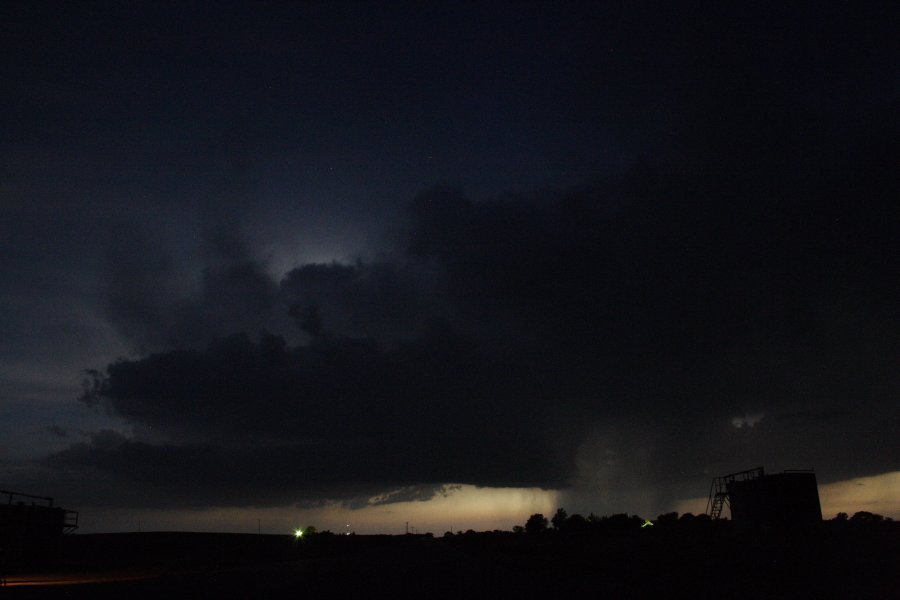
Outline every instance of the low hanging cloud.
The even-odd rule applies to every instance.
[[[362,489],[374,494],[393,488],[458,481],[497,486],[563,485],[571,469],[539,419],[520,409],[538,402],[524,376],[497,391],[492,373],[505,366],[481,355],[445,328],[436,328],[417,340],[386,351],[370,340],[345,338],[320,340],[291,348],[278,336],[265,333],[257,343],[242,334],[216,341],[203,351],[175,351],[110,365],[104,374],[93,373],[83,400],[153,432],[154,440],[136,440],[106,431],[49,459],[52,465],[70,468],[92,468],[177,497],[179,490],[194,503],[198,497],[234,498],[233,489],[253,489],[256,503],[305,498],[329,499]],[[393,492],[384,501],[409,495]]]
[[[77,481],[100,480],[94,499],[158,506],[252,505],[340,499],[354,504],[429,497],[447,483],[555,488],[652,490],[661,508],[712,476],[766,463],[784,467],[817,466],[824,481],[896,471],[900,454],[900,349],[897,342],[899,196],[896,98],[853,96],[852,122],[836,121],[828,108],[792,91],[795,81],[740,67],[757,63],[741,54],[762,45],[732,43],[726,33],[700,31],[686,47],[673,43],[672,71],[656,77],[659,67],[641,63],[609,73],[618,91],[609,105],[584,107],[588,115],[608,110],[636,128],[641,153],[624,172],[576,190],[474,201],[452,186],[423,191],[408,205],[401,233],[369,262],[300,265],[277,280],[234,229],[211,229],[196,260],[180,262],[141,228],[123,228],[113,240],[107,284],[107,317],[139,353],[88,373],[83,403],[123,419],[135,433],[100,432],[46,459],[43,467]],[[680,89],[665,110],[656,106],[657,93],[630,92],[637,81]],[[724,31],[744,35],[744,20]],[[584,82],[606,81],[595,73]]]
[[[602,484],[680,490],[668,473],[684,473],[681,483],[768,459],[825,466],[832,478],[895,468],[898,418],[889,399],[896,396],[896,345],[876,332],[891,319],[879,277],[891,264],[860,263],[859,268],[845,269],[848,254],[861,258],[893,234],[879,221],[843,212],[835,195],[817,189],[764,212],[748,194],[737,194],[733,203],[691,198],[691,182],[644,164],[614,190],[594,189],[552,198],[511,198],[475,203],[451,187],[425,191],[412,203],[403,242],[373,263],[302,265],[275,282],[258,263],[240,253],[204,272],[199,295],[176,304],[203,325],[165,349],[89,372],[83,400],[135,425],[135,438],[105,431],[48,459],[53,468],[96,470],[111,478],[156,491],[171,504],[257,503],[340,498],[357,505],[432,494],[446,483],[563,488],[593,480],[584,469],[612,473]],[[247,332],[246,323],[279,323],[286,333]],[[862,248],[838,245],[849,236],[866,239]],[[130,314],[134,323],[161,313],[155,309]],[[835,429],[841,429],[845,448],[834,449]],[[207,345],[184,343],[212,335]],[[815,415],[844,414],[840,422]]]

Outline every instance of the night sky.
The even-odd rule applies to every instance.
[[[3,2],[0,18],[0,488],[50,496],[81,512],[85,531],[190,527],[279,532],[303,518],[321,527],[397,533],[410,518],[428,528],[507,528],[540,511],[656,513],[704,509],[710,477],[750,468],[816,468],[825,512],[867,510],[900,518],[900,10],[896,3],[420,3],[46,3]]]

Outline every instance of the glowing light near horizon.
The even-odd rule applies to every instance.
[[[823,513],[823,518],[831,518],[839,512],[844,512],[851,515],[859,511],[867,511],[896,519],[900,518],[900,470],[875,476],[857,478],[825,484],[819,484],[820,501]]]
[[[357,521],[365,521],[365,530],[373,532],[380,531],[400,531],[406,521],[416,525],[418,531],[439,534],[452,528],[454,531],[472,529],[478,530],[507,529],[523,524],[532,513],[551,514],[557,508],[558,491],[535,488],[484,488],[471,485],[462,485],[443,495],[438,495],[426,501],[401,502],[367,507],[358,511]]]
[[[753,413],[737,417],[733,417],[731,420],[733,427],[740,429],[740,428],[747,427],[752,428],[762,421],[765,416],[765,413]]]
[[[308,522],[319,531],[329,530],[335,533],[348,533],[348,523],[353,522],[353,534],[403,534],[406,521],[420,533],[430,532],[438,536],[451,529],[455,531],[472,529],[478,531],[498,529],[511,530],[514,525],[521,525],[534,513],[552,514],[559,506],[560,495],[557,491],[534,488],[482,488],[471,485],[451,485],[448,492],[427,500],[390,503],[355,509],[336,503],[308,508],[291,506],[253,507],[218,507],[196,510],[168,510],[154,509],[136,510],[116,509],[114,517],[107,519],[105,531],[125,531],[138,519],[159,531],[194,531],[255,533],[259,530],[269,534],[291,532],[297,540],[306,538],[307,527],[297,529],[296,522]],[[90,530],[96,534],[102,530]]]
[[[295,538],[298,539],[302,537],[303,535],[303,530],[301,529],[296,529],[294,533]]]
[[[202,531],[256,533],[260,522],[263,533],[293,532],[298,521],[314,524],[318,530],[328,529],[336,533],[345,531],[346,524],[352,520],[355,532],[361,534],[386,533],[403,534],[406,520],[419,531],[439,535],[452,527],[453,531],[502,529],[509,530],[515,525],[522,525],[533,513],[552,514],[559,505],[571,510],[570,502],[559,492],[534,488],[481,488],[465,485],[452,493],[425,501],[387,504],[354,510],[337,504],[301,509],[291,506],[265,507],[222,507],[197,510],[136,510],[118,509],[109,512],[103,529],[88,529],[90,533],[129,530],[139,518],[148,527],[158,531]],[[900,471],[818,485],[824,519],[833,518],[837,512],[853,513],[864,510],[900,520]],[[704,497],[686,498],[671,505],[656,507],[643,513],[660,514],[674,510],[680,513],[703,514],[708,500]],[[622,508],[608,509],[602,507],[598,498],[596,512],[601,515],[624,511],[640,514],[643,509],[633,507],[635,502],[623,502]]]

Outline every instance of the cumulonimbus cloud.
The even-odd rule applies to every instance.
[[[289,484],[298,496],[333,496],[343,486],[359,484],[389,500],[394,490],[449,482],[562,487],[576,480],[576,457],[584,458],[584,437],[597,422],[641,422],[661,442],[644,458],[655,473],[718,460],[715,451],[727,447],[730,460],[751,460],[759,444],[734,444],[716,434],[703,435],[681,448],[673,431],[728,431],[732,416],[754,411],[768,415],[746,435],[769,435],[768,445],[789,455],[840,461],[828,448],[827,422],[803,421],[805,454],[790,444],[793,416],[813,402],[818,412],[841,411],[852,401],[858,419],[875,421],[885,409],[884,394],[892,389],[889,368],[871,344],[885,307],[872,293],[860,294],[860,306],[848,311],[846,289],[878,286],[873,278],[885,265],[843,270],[848,250],[834,246],[839,232],[812,208],[822,197],[837,201],[824,190],[764,215],[754,199],[738,194],[737,205],[695,197],[671,173],[642,167],[639,180],[623,185],[614,199],[599,189],[551,198],[471,202],[455,189],[437,188],[421,194],[410,207],[407,235],[381,262],[300,266],[276,283],[250,260],[207,273],[204,290],[191,309],[205,315],[219,299],[261,314],[280,313],[294,323],[289,337],[265,332],[254,338],[239,330],[245,319],[222,315],[217,323],[239,329],[204,346],[165,350],[112,364],[91,376],[83,400],[155,432],[156,440],[119,439],[114,453],[97,438],[53,457],[57,464],[92,466],[124,478],[129,472],[161,472],[167,481],[183,481],[224,494],[250,479],[261,494]],[[850,224],[870,247],[888,234],[880,223],[863,219]],[[875,469],[878,457],[851,434],[848,439]],[[890,419],[869,431],[890,446]]]

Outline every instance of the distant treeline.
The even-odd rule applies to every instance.
[[[569,534],[622,532],[650,528],[711,528],[729,525],[729,521],[725,519],[714,521],[706,514],[695,515],[690,512],[682,513],[672,512],[658,515],[655,519],[649,520],[637,515],[631,515],[624,513],[602,516],[591,513],[586,517],[577,513],[569,515],[564,508],[558,508],[550,520],[541,513],[532,514],[523,525],[517,525],[512,528],[512,534]],[[845,523],[849,526],[874,526],[893,523],[893,519],[879,514],[866,511],[859,511],[850,516],[844,512],[840,512],[833,518],[824,522],[840,524]],[[446,531],[442,536],[446,538],[461,535],[471,535],[479,533],[509,533],[509,531],[498,530],[479,532],[470,529],[466,531]],[[326,537],[337,535],[328,530],[318,532],[315,527],[310,526],[304,530],[304,537]],[[433,537],[432,533],[427,533],[409,537]]]
[[[716,523],[706,514],[695,515],[689,512],[681,514],[674,512],[659,515],[653,520],[647,520],[640,516],[622,513],[605,516],[598,516],[592,513],[586,517],[580,514],[569,515],[564,508],[559,508],[550,520],[541,513],[536,513],[530,516],[524,524],[513,526],[513,533],[520,534],[565,533],[574,533],[624,531],[652,527],[713,527]],[[842,511],[829,522],[859,525],[876,525],[882,523],[892,523],[894,519],[866,511],[859,511],[850,516]],[[447,531],[445,537],[454,536],[453,532]],[[475,533],[471,529],[465,533]],[[464,533],[459,531],[456,535]]]

